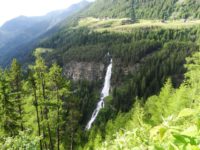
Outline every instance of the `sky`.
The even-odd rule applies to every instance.
[[[21,15],[28,16],[39,16],[44,15],[49,12],[54,10],[63,9],[64,9],[75,3],[77,3],[81,1],[82,0],[0,0],[0,26],[7,21],[11,19]],[[93,0],[87,0],[90,1],[95,1]]]

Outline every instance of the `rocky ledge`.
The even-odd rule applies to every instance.
[[[100,62],[101,63],[93,62],[80,62],[72,61],[64,65],[64,73],[66,77],[75,81],[82,80],[86,80],[90,81],[101,80],[104,78],[105,65],[104,64]]]

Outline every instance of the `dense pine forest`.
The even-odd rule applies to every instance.
[[[95,17],[112,17],[116,18],[117,17],[124,18],[128,17],[133,16],[140,19],[182,19],[195,18],[199,18],[200,16],[199,4],[200,2],[197,0],[145,0],[98,0],[95,4],[85,11],[83,15],[89,15]],[[136,15],[129,15],[133,13]]]
[[[97,0],[77,12],[43,35],[35,41],[29,43],[30,47],[25,45],[17,47],[21,49],[9,64],[0,66],[0,149],[5,150],[103,150],[143,150],[147,149],[154,150],[200,150],[200,122],[199,118],[200,112],[199,108],[200,94],[200,54],[199,50],[200,38],[200,5],[199,0]],[[102,97],[102,87],[104,87],[107,74],[107,68],[112,62],[112,67],[109,94],[103,101],[102,108],[95,119],[91,129],[87,129],[86,126],[99,102]]]
[[[80,124],[82,116],[82,110],[84,101],[80,98],[81,94],[87,94],[87,88],[83,84],[75,95],[72,90],[72,84],[63,77],[61,68],[55,62],[52,66],[47,67],[40,54],[36,54],[35,64],[30,66],[27,72],[23,72],[18,62],[13,60],[11,67],[5,70],[1,70],[0,90],[1,96],[1,148],[4,149],[46,149],[128,149],[135,148],[143,149],[147,148],[160,149],[198,149],[199,144],[199,122],[198,118],[199,112],[198,106],[199,100],[199,84],[200,56],[198,51],[191,56],[187,58],[185,68],[187,69],[184,82],[178,88],[174,88],[170,78],[165,83],[158,95],[148,97],[145,102],[139,98],[135,98],[135,102],[128,113],[118,113],[117,117],[108,121],[103,128],[97,125],[89,132],[84,130],[84,127],[81,128]],[[97,119],[100,122],[105,119],[107,111],[113,111],[111,97],[106,99],[106,106],[102,112],[101,117]]]

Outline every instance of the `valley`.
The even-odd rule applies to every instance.
[[[0,150],[16,150],[20,149],[31,150],[133,150],[196,150],[200,149],[200,127],[199,123],[200,81],[200,6],[199,0],[97,0],[93,2],[83,1],[70,7],[66,10],[53,12],[41,17],[19,17],[4,24],[0,29],[0,77]]]

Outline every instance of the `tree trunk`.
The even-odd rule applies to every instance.
[[[52,141],[51,130],[50,130],[50,125],[49,125],[49,122],[48,122],[48,134],[49,134],[49,138],[50,138],[50,147],[51,147],[51,150],[54,150],[53,141]],[[48,121],[48,118],[47,118],[47,121]],[[48,116],[47,116],[48,117]]]
[[[41,136],[41,132],[40,123],[39,115],[38,106],[37,98],[36,91],[34,88],[34,96],[35,100],[34,98],[35,101],[35,105],[37,118],[38,130],[38,135]],[[42,141],[40,138],[40,150],[44,149],[42,147]]]
[[[70,146],[70,150],[73,150],[73,137],[74,139],[73,135],[74,137],[73,131],[71,131],[71,135]]]
[[[45,119],[47,120],[47,124],[48,132],[50,143],[50,149],[53,150],[54,148],[53,142],[51,134],[50,126],[48,120],[48,109],[45,105],[45,113],[44,111],[45,115]],[[46,101],[45,87],[45,82],[43,78],[42,83],[42,92],[44,101]]]
[[[57,109],[57,150],[60,150],[60,134],[59,129],[60,131],[59,126],[59,122],[60,124],[59,119],[60,113],[59,108],[60,110],[59,101],[58,88],[56,89],[57,99],[57,106],[58,104]]]
[[[21,105],[18,106],[19,108],[20,117],[21,121],[21,126],[20,124],[21,128],[21,131],[24,131],[23,123],[22,118],[22,112]]]
[[[17,92],[17,99],[19,103],[18,107],[20,116],[21,126],[21,130],[24,131],[23,122],[22,112],[21,101],[20,99],[21,97],[19,93],[20,91],[19,83],[20,85],[19,81],[20,83],[18,75],[16,80]]]
[[[43,139],[46,139],[45,127],[43,123],[42,125],[43,135]],[[41,121],[45,120],[44,119],[43,117],[45,116],[43,116],[44,114],[42,110],[43,109],[42,107],[40,112],[41,114]],[[46,141],[44,141],[44,144],[45,150],[49,149],[48,148]]]
[[[58,124],[57,131],[57,149],[60,150],[60,134],[59,129],[60,131],[59,126]]]

